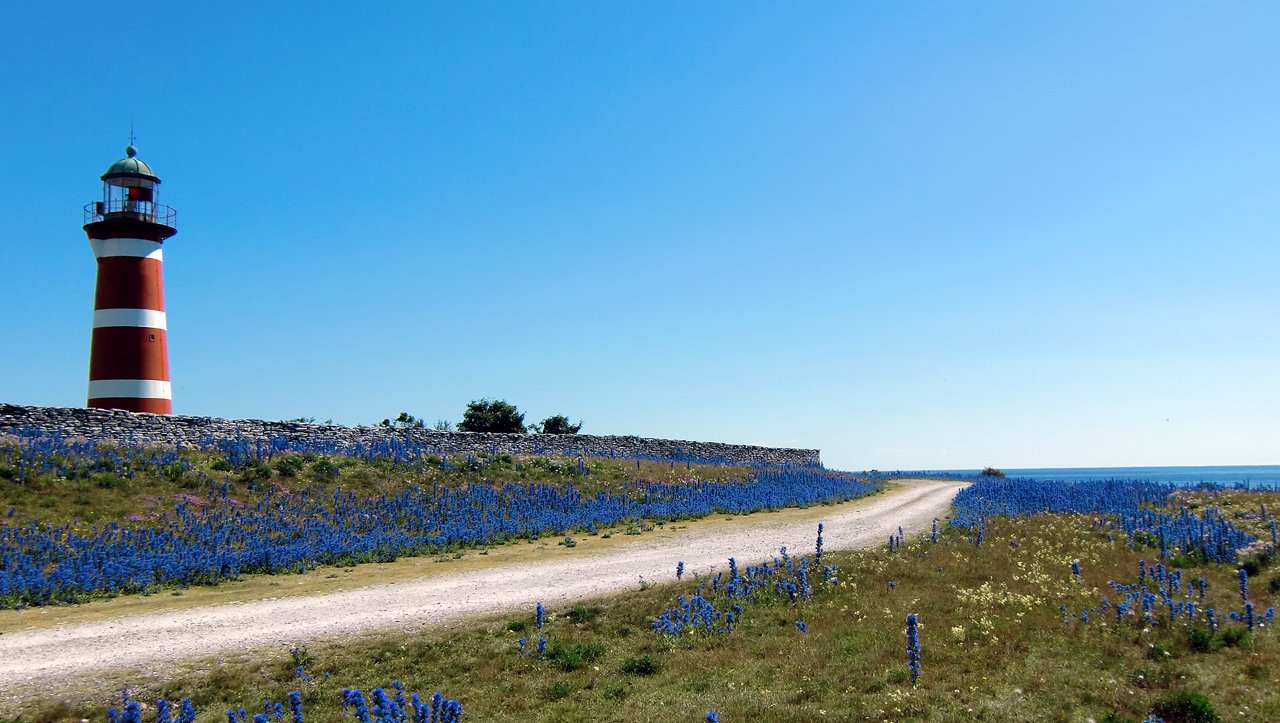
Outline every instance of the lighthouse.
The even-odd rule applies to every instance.
[[[125,151],[126,157],[112,164],[102,176],[102,198],[85,206],[84,228],[97,262],[97,273],[89,371],[88,406],[169,415],[172,409],[162,271],[162,244],[176,233],[176,210],[158,202],[159,179],[130,144]]]

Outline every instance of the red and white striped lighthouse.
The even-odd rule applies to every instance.
[[[131,145],[126,148],[126,157],[113,164],[103,176],[103,198],[85,206],[85,230],[98,263],[89,373],[88,406],[161,414],[172,414],[162,270],[162,243],[176,233],[176,211],[158,203],[159,179]]]

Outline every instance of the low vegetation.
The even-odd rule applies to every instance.
[[[878,550],[818,554],[820,548],[771,563],[784,569],[808,568],[809,595],[763,585],[746,597],[729,592],[728,586],[757,572],[731,573],[729,562],[710,579],[687,576],[679,583],[641,586],[625,594],[447,631],[410,631],[338,646],[313,642],[302,657],[283,649],[212,667],[182,667],[161,683],[132,691],[143,700],[191,698],[201,721],[225,720],[227,709],[261,710],[262,700],[285,701],[292,690],[306,703],[307,720],[339,720],[343,689],[385,687],[394,679],[410,690],[439,690],[462,703],[466,719],[489,721],[703,721],[712,710],[720,721],[1045,720],[1141,721],[1154,714],[1167,721],[1278,720],[1280,711],[1274,685],[1280,650],[1272,622],[1280,584],[1274,562],[1274,493],[1203,490],[1149,498],[1150,489],[1129,492],[1121,485],[1093,495],[1093,511],[1043,511],[1076,505],[1097,489],[1013,488],[994,481],[959,500],[953,520],[924,535],[900,536]],[[1178,520],[1221,520],[1220,538],[1247,542],[1225,562],[1160,536]],[[116,679],[91,700],[62,700],[56,691],[27,714],[43,721],[102,717]],[[720,613],[734,612],[733,625],[654,626],[659,619],[698,620],[701,597]],[[1146,516],[1146,527],[1125,527],[1125,515]],[[1150,604],[1119,609],[1131,593]],[[1239,559],[1257,572],[1240,575]],[[1204,610],[1218,610],[1215,626]]]
[[[706,463],[690,460],[636,460],[554,457],[514,457],[506,454],[440,455],[424,450],[408,455],[378,454],[355,456],[321,451],[248,447],[235,453],[213,450],[142,448],[101,444],[51,443],[47,440],[0,439],[0,520],[35,520],[48,524],[123,522],[144,524],[192,496],[200,497],[213,486],[225,487],[236,502],[251,506],[268,494],[309,494],[328,499],[338,488],[363,496],[392,493],[417,486],[465,487],[493,480],[561,487],[571,482],[582,494],[595,494],[637,480],[661,482],[745,480],[752,471],[747,467]]]
[[[1,489],[14,500],[0,532],[0,608],[84,602],[106,596],[219,583],[253,574],[301,573],[317,567],[393,561],[403,556],[458,554],[461,550],[565,534],[562,546],[574,547],[573,531],[594,534],[604,527],[643,527],[718,513],[744,514],[762,510],[845,501],[874,492],[878,486],[852,475],[815,468],[783,467],[733,471],[706,465],[708,477],[695,476],[692,460],[674,480],[617,479],[624,472],[644,472],[645,463],[624,464],[579,458],[565,464],[552,459],[468,455],[460,458],[399,452],[398,457],[324,455],[304,449],[255,447],[203,452],[118,448],[34,438],[10,448],[4,458],[7,482]],[[58,504],[57,488],[71,483],[91,504],[94,489],[104,501],[123,494],[140,476],[150,508],[94,525],[70,516],[78,505]],[[343,483],[343,468],[386,470],[389,475],[367,492]],[[487,476],[526,469],[513,480]],[[678,465],[670,460],[665,474],[674,476]]]

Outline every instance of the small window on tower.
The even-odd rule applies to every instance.
[[[154,334],[150,334],[149,336],[149,340],[152,342],[153,342],[157,339],[156,338]]]

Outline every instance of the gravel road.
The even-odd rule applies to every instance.
[[[0,690],[17,691],[83,679],[114,668],[163,668],[168,662],[308,640],[349,636],[385,629],[438,624],[515,609],[531,609],[538,600],[551,605],[637,587],[640,578],[659,583],[674,579],[675,562],[683,560],[688,574],[727,569],[727,557],[735,556],[741,565],[754,564],[777,552],[781,545],[800,555],[813,551],[816,520],[825,522],[825,550],[853,549],[881,543],[901,525],[908,532],[926,531],[935,517],[942,518],[962,483],[911,479],[887,494],[828,508],[804,521],[773,519],[766,513],[711,527],[689,528],[659,537],[646,535],[608,549],[565,559],[521,564],[456,574],[451,573],[312,596],[259,600],[128,616],[0,635]]]

